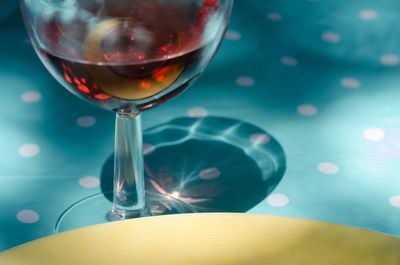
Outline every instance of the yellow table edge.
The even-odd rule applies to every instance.
[[[281,265],[312,265],[316,264],[331,265],[400,265],[400,238],[365,230],[329,223],[293,218],[262,215],[238,214],[217,214],[189,214],[142,218],[93,226],[55,235],[28,243],[0,253],[0,265],[7,265],[87,265],[152,265],[204,265],[208,264],[229,265],[241,264],[246,265],[268,264]]]

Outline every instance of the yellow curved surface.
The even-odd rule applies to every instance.
[[[259,264],[290,265],[400,265],[400,239],[381,234],[344,226],[307,220],[279,217],[239,214],[193,214],[145,218],[94,226],[56,235],[26,244],[0,254],[0,264],[11,265],[122,265],[253,265]]]

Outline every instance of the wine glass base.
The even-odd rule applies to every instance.
[[[143,209],[136,211],[126,212],[122,212],[116,211],[113,209],[107,213],[107,220],[112,222],[115,221],[119,221],[123,220],[136,218],[150,216],[150,214],[146,207]]]
[[[146,207],[138,212],[132,212],[128,214],[123,214],[113,211],[113,202],[108,198],[112,197],[112,192],[106,192],[104,193],[99,193],[85,198],[75,203],[65,210],[58,219],[55,226],[55,233],[59,233],[88,226],[131,219],[158,215],[173,214],[184,212],[191,212],[191,210],[183,206],[179,200],[168,196],[168,202],[162,199],[162,195],[158,194],[148,195],[146,197]]]
[[[109,210],[112,209],[112,202],[107,199],[104,193],[99,193],[83,199],[77,202],[64,211],[57,221],[55,228],[56,233],[62,232],[79,228],[92,225],[100,224],[112,221],[118,221],[142,217],[151,216],[150,211],[146,208],[138,212],[127,215],[122,215]]]

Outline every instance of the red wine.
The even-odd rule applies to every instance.
[[[57,71],[56,75],[62,76],[63,82],[70,89],[80,94],[86,98],[97,101],[105,101],[111,99],[118,99],[127,101],[145,99],[153,96],[168,88],[178,80],[182,75],[184,71],[189,76],[195,69],[193,66],[201,55],[203,49],[197,49],[197,50],[169,59],[154,62],[139,64],[96,64],[85,62],[75,62],[44,52],[45,57],[49,64]]]
[[[140,109],[152,107],[174,96],[187,87],[189,82],[199,75],[214,54],[226,25],[219,17],[220,3],[216,0],[178,0],[174,1],[150,0],[127,1],[122,0],[104,1],[101,7],[102,19],[84,20],[77,18],[68,20],[55,16],[48,20],[42,22],[40,34],[43,42],[38,49],[40,56],[53,75],[67,87],[67,89],[89,101],[98,103],[109,109],[115,109],[128,104]],[[82,6],[88,14],[100,12],[98,1],[81,1]]]

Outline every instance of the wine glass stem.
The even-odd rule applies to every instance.
[[[108,219],[115,220],[127,219],[141,216],[145,209],[145,198],[144,175],[143,157],[142,144],[143,146],[141,119],[140,113],[136,113],[120,111],[116,114],[115,148],[114,159],[114,180],[113,203],[113,208]]]

